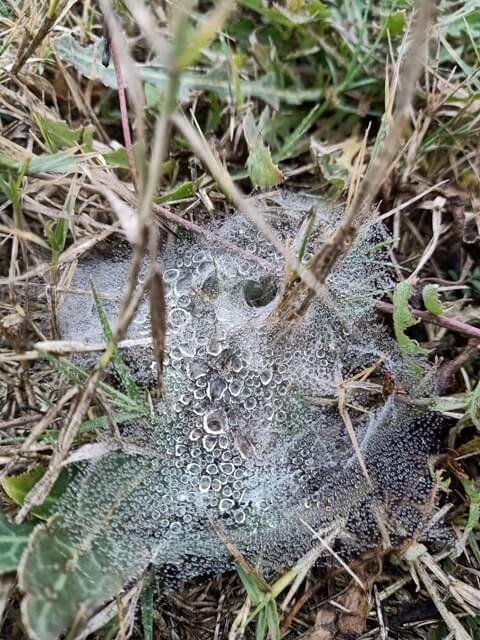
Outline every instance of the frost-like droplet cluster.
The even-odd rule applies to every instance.
[[[395,343],[378,321],[371,301],[391,286],[387,265],[389,237],[380,224],[368,227],[329,277],[325,297],[315,299],[302,321],[287,324],[276,321],[273,314],[282,288],[283,263],[257,229],[239,215],[211,225],[211,230],[255,257],[250,261],[211,241],[194,238],[170,239],[162,251],[161,262],[166,291],[168,332],[164,372],[164,397],[155,409],[155,418],[124,428],[124,442],[134,444],[136,453],[114,452],[83,466],[81,480],[71,489],[64,506],[66,522],[80,539],[109,519],[109,552],[116,561],[138,565],[151,558],[183,577],[223,568],[228,565],[228,553],[212,528],[212,521],[250,558],[262,557],[266,566],[278,567],[293,561],[312,545],[312,537],[301,520],[318,529],[340,522],[350,549],[360,549],[376,540],[378,505],[386,517],[391,538],[413,534],[422,517],[420,506],[429,491],[425,460],[436,434],[434,417],[418,415],[408,403],[408,395],[416,393],[416,383],[402,364]],[[277,233],[296,253],[305,245],[306,262],[336,225],[340,214],[317,200],[281,193],[267,206],[265,201],[256,205]],[[89,291],[92,278],[113,323],[128,270],[129,251],[123,247],[112,256],[90,257],[79,264],[71,289]],[[103,340],[92,297],[78,294],[66,295],[58,321],[64,338],[97,342]],[[338,408],[338,379],[346,381],[348,408],[372,484],[365,479]],[[148,384],[154,364],[151,349],[137,349],[130,355],[138,380]],[[390,371],[408,394],[401,401],[382,397],[381,374]],[[130,339],[150,334],[148,305],[145,301],[131,326]],[[351,377],[374,364],[377,372],[366,382]]]

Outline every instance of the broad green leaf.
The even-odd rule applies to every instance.
[[[393,304],[394,306],[393,317],[395,336],[403,354],[408,356],[415,355],[422,355],[427,353],[425,349],[421,348],[418,343],[407,336],[405,330],[418,324],[419,320],[415,319],[412,314],[409,305],[409,300],[413,292],[413,286],[410,281],[405,281],[398,284],[395,289],[393,297]]]
[[[250,109],[243,120],[243,131],[245,139],[249,148],[253,147],[258,139],[259,133],[259,128],[257,124],[253,115],[252,111]]]
[[[444,311],[438,295],[438,286],[432,285],[426,285],[422,291],[422,296],[424,304],[427,310],[434,315],[441,315]]]
[[[284,177],[280,169],[273,162],[270,151],[261,138],[259,137],[256,143],[250,151],[247,161],[247,166],[248,174],[252,182],[255,187],[265,187],[267,188],[275,186],[283,182]]]
[[[115,74],[112,68],[104,68],[100,60],[101,53],[98,47],[82,47],[71,34],[64,34],[53,41],[53,46],[56,54],[66,63],[72,64],[81,74],[88,78],[100,80],[105,86],[116,88]],[[267,74],[256,80],[240,80],[239,87],[241,98],[256,97],[278,109],[280,102],[296,105],[301,104],[306,101],[318,102],[324,93],[323,88],[305,89],[300,87],[286,88],[278,85],[277,79],[274,74]],[[221,69],[214,72],[205,73],[187,70],[182,73],[179,82],[178,98],[180,102],[185,102],[190,100],[194,92],[198,91],[211,92],[225,98],[229,98],[232,90],[232,78],[229,70]],[[136,66],[142,80],[163,90],[168,79],[168,73],[165,67],[160,64],[147,64]]]
[[[401,10],[396,12],[390,13],[385,17],[384,21],[384,25],[387,31],[393,36],[400,35],[403,33],[405,25],[405,14]]]
[[[82,155],[79,154],[75,155],[65,152],[59,152],[49,155],[44,155],[38,156],[32,159],[29,164],[28,171],[29,174],[43,172],[48,172],[62,174],[67,174],[77,169],[86,158]]]
[[[31,538],[19,576],[19,584],[25,595],[22,609],[24,623],[30,637],[40,640],[55,640],[72,626],[75,621],[82,622],[93,609],[117,593],[123,584],[122,576],[117,573],[109,558],[108,539],[103,537],[100,544],[93,531],[91,538],[83,541],[82,547],[75,545],[73,532],[62,528],[62,518],[54,515],[45,525],[37,527]]]
[[[18,505],[23,505],[26,496],[38,481],[42,478],[46,471],[47,467],[43,465],[38,465],[22,474],[9,476],[1,480],[2,486],[6,494]],[[68,486],[72,481],[76,474],[75,470],[72,468],[63,470],[46,499],[41,505],[32,508],[32,514],[41,519],[46,520],[56,512],[59,499],[63,496]]]
[[[140,504],[146,504],[151,491],[154,468],[153,461],[120,453],[113,453],[100,459],[90,473],[82,478],[75,491],[69,492],[69,512],[55,514],[45,525],[38,526],[31,537],[19,571],[19,585],[25,596],[22,606],[23,620],[30,637],[40,640],[57,640],[61,635],[82,624],[95,610],[117,594],[126,582],[139,574],[150,559],[146,533],[135,529],[137,535],[130,533],[129,524],[135,524]]]
[[[35,526],[34,522],[28,522],[18,525],[10,522],[2,512],[0,512],[0,574],[16,571],[23,553],[27,546],[30,535]]]
[[[73,130],[69,128],[65,121],[55,120],[36,114],[35,121],[51,153],[55,153],[61,150],[65,150],[74,148],[78,146],[82,147],[83,151],[92,152],[92,147],[93,129],[90,127]]]
[[[114,168],[118,168],[127,170],[129,169],[129,165],[127,152],[125,148],[122,147],[111,152],[105,153],[104,152],[103,157],[104,161],[110,166]]]

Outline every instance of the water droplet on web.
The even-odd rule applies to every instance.
[[[271,382],[273,375],[273,370],[271,369],[264,369],[260,374],[260,379],[262,384],[266,386],[267,385]]]
[[[207,391],[207,395],[209,399],[213,402],[220,400],[223,396],[225,392],[227,386],[225,380],[218,376],[213,376],[210,380],[208,384]]]
[[[216,492],[220,492],[222,488],[222,485],[219,479],[217,478],[213,478],[212,481],[211,485],[212,491]]]
[[[177,269],[169,269],[163,272],[163,279],[165,283],[169,285],[173,285],[177,279],[179,275],[179,270]]]
[[[224,347],[223,347],[222,343],[218,338],[214,337],[210,339],[210,340],[207,347],[207,352],[209,355],[216,356],[220,355]]]
[[[203,423],[205,431],[210,434],[218,434],[223,433],[226,427],[227,421],[225,412],[223,409],[216,409],[205,414]]]
[[[180,308],[175,308],[170,311],[169,316],[169,326],[174,330],[180,330],[186,326],[190,322],[191,318],[191,314],[184,309]]]
[[[176,281],[175,285],[175,289],[176,295],[180,296],[183,294],[189,293],[191,291],[192,283],[192,276],[191,272],[186,271],[182,271],[182,272]]]
[[[238,509],[234,511],[233,515],[234,519],[237,524],[242,524],[244,523],[246,519],[246,515],[245,511],[241,509]]]
[[[220,465],[220,469],[223,473],[227,475],[231,475],[233,473],[234,469],[234,465],[231,463],[221,463]]]
[[[205,362],[199,361],[194,361],[189,363],[187,368],[189,377],[193,380],[196,380],[202,376],[206,376],[209,370],[208,366]]]
[[[205,450],[205,451],[212,452],[215,447],[217,443],[217,439],[213,436],[211,436],[207,435],[202,438],[202,445]]]
[[[234,397],[238,397],[243,389],[244,385],[243,381],[238,379],[234,379],[229,385],[229,390],[230,394]]]
[[[180,534],[182,531],[182,527],[180,523],[178,522],[172,522],[170,525],[170,531],[174,534]]]
[[[199,488],[200,492],[205,493],[206,493],[210,490],[211,484],[211,478],[208,476],[203,476],[200,480]]]
[[[220,500],[219,504],[219,508],[220,512],[222,512],[229,511],[234,505],[234,501],[228,498],[225,498]]]

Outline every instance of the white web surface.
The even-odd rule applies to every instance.
[[[212,227],[219,234],[268,262],[272,268],[265,270],[217,246],[188,237],[167,245],[162,259],[168,311],[168,327],[163,398],[152,421],[127,426],[122,437],[149,452],[145,456],[114,452],[85,466],[81,481],[71,490],[64,507],[67,525],[82,535],[103,520],[113,501],[122,504],[110,526],[110,549],[116,559],[131,557],[133,565],[152,558],[164,565],[174,565],[179,576],[188,576],[223,568],[228,562],[227,552],[210,527],[211,517],[247,556],[262,555],[266,564],[276,567],[292,561],[311,546],[312,538],[299,519],[318,529],[339,520],[351,550],[372,544],[376,536],[375,505],[382,505],[392,536],[412,534],[423,516],[419,507],[431,487],[426,471],[426,456],[435,438],[435,418],[420,415],[404,400],[384,399],[378,385],[349,391],[350,411],[373,486],[364,478],[337,407],[338,395],[333,373],[340,370],[344,380],[383,358],[379,372],[390,371],[409,393],[415,393],[415,383],[402,365],[395,343],[376,319],[372,301],[392,285],[386,269],[388,236],[378,225],[363,234],[328,279],[333,305],[314,300],[304,320],[286,329],[270,319],[281,287],[282,265],[260,233],[241,217],[234,216]],[[303,240],[297,236],[313,203],[316,208],[317,224],[305,252],[307,259],[338,221],[339,213],[312,199],[282,194],[271,207],[261,209],[278,234],[295,246]],[[92,279],[113,324],[128,269],[129,252],[123,247],[111,256],[92,256],[80,264],[71,287],[88,293]],[[91,295],[68,294],[59,313],[59,326],[64,338],[98,343],[103,337]],[[138,380],[148,385],[153,365],[151,351],[143,349],[130,354]],[[151,332],[147,300],[141,307],[129,331],[129,337],[142,337]]]

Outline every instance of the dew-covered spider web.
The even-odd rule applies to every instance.
[[[105,564],[125,568],[123,579],[151,561],[162,567],[166,575],[181,579],[228,568],[233,560],[212,527],[213,521],[244,555],[272,571],[294,562],[316,542],[304,521],[321,534],[336,525],[343,550],[353,554],[378,543],[378,513],[382,514],[384,528],[393,543],[414,534],[429,517],[424,506],[432,488],[427,469],[427,456],[438,437],[438,420],[423,408],[428,405],[427,365],[420,377],[402,362],[396,343],[375,313],[373,301],[393,286],[388,260],[390,239],[381,224],[371,224],[363,232],[328,278],[328,295],[314,300],[303,319],[286,325],[275,320],[274,311],[285,276],[283,262],[253,225],[236,214],[210,224],[211,231],[258,258],[248,260],[214,242],[185,234],[167,241],[159,258],[163,271],[168,311],[168,328],[164,375],[164,394],[152,417],[121,426],[123,448],[84,464],[62,507],[63,526],[80,546],[86,537],[94,549],[97,544]],[[101,327],[90,291],[92,279],[113,324],[128,269],[129,253],[123,246],[104,255],[91,255],[80,262],[70,288],[76,293],[65,296],[58,319],[62,337],[87,342],[101,342]],[[255,202],[259,212],[289,246],[307,262],[336,225],[342,213],[315,199],[282,192]],[[147,385],[152,380],[153,355],[149,346],[130,349],[129,358],[138,380]],[[366,479],[338,408],[340,381],[344,382],[346,405],[370,478]],[[129,330],[130,339],[150,335],[149,307],[145,300]],[[386,395],[381,380],[388,371],[400,392]]]

